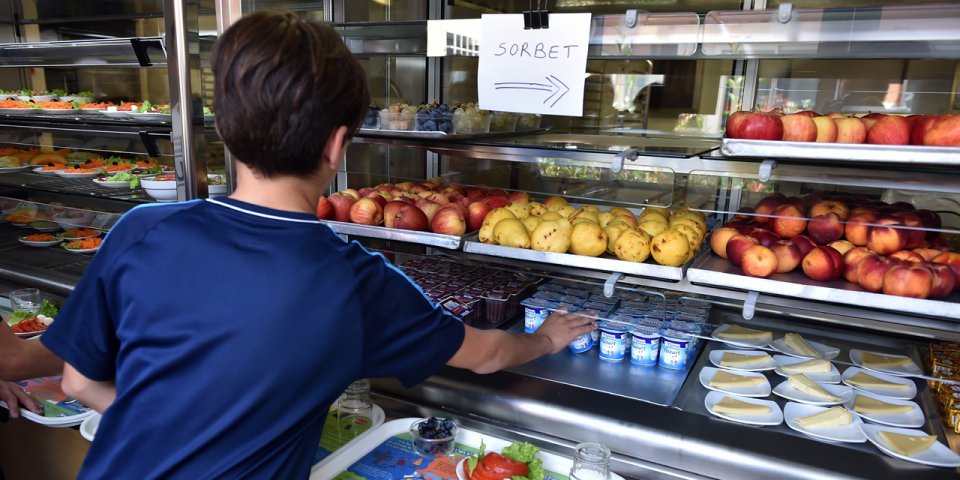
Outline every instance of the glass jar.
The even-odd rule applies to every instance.
[[[342,417],[353,415],[358,415],[370,417],[373,404],[371,397],[371,388],[368,379],[359,379],[350,384],[338,400],[337,405],[338,414]]]
[[[576,446],[574,462],[569,475],[570,480],[610,480],[609,466],[611,453],[609,449],[603,445],[598,443],[581,443]]]

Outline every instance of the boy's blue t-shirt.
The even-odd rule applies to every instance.
[[[105,413],[79,476],[86,478],[307,478],[328,407],[355,378],[397,377],[408,387],[423,380],[451,359],[464,339],[464,324],[429,302],[417,286],[378,255],[369,254],[358,243],[346,243],[310,215],[273,210],[229,199],[138,207],[128,212],[110,233],[92,263],[41,342],[88,378],[99,381],[116,380],[117,398]]]

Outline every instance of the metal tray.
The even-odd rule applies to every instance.
[[[505,132],[472,133],[468,134],[449,134],[442,131],[395,130],[366,128],[359,128],[358,134],[371,137],[394,138],[399,137],[403,138],[441,140],[452,141],[478,140],[502,137],[518,136],[542,133],[548,130],[545,128]]]
[[[960,319],[960,294],[955,292],[945,299],[918,299],[868,292],[856,285],[844,280],[837,280],[830,282],[820,282],[809,279],[803,273],[795,272],[784,274],[776,274],[768,278],[757,278],[743,275],[740,269],[728,261],[714,254],[708,249],[701,254],[687,271],[687,278],[692,283],[759,292],[816,301],[837,303],[861,307],[865,306],[897,312],[955,319]]]
[[[573,254],[544,252],[528,249],[501,246],[482,243],[478,240],[478,234],[473,234],[466,237],[463,247],[465,252],[491,256],[580,268],[584,269],[617,272],[635,276],[650,277],[663,280],[676,281],[682,280],[684,275],[684,267],[669,267],[656,264],[651,261],[640,263],[620,260],[607,254],[597,257],[582,256]]]
[[[947,166],[960,166],[960,148],[952,147],[907,146],[885,145],[796,142],[728,139],[723,138],[720,153],[725,156],[738,157],[755,157],[767,159],[813,159],[855,163],[860,162],[905,164],[909,165],[924,164]]]
[[[325,220],[321,221],[328,226],[337,234],[351,235],[412,243],[442,248],[458,250],[462,245],[464,237],[427,232],[398,229],[381,226],[373,226]]]

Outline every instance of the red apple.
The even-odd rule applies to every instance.
[[[438,210],[441,208],[441,205],[426,199],[421,199],[416,202],[416,206],[427,216],[428,221],[432,222],[433,219]]]
[[[490,196],[509,198],[509,194],[505,191],[501,189],[490,189],[487,195]]]
[[[894,266],[901,263],[875,254],[864,256],[857,266],[856,277],[860,286],[864,289],[871,292],[878,292],[882,290],[884,281],[884,277],[887,271]]]
[[[468,231],[478,231],[482,225],[482,223],[486,216],[492,209],[486,204],[482,202],[473,202],[467,206],[467,219]]]
[[[379,225],[383,219],[383,213],[380,204],[372,198],[365,197],[358,200],[350,209],[350,221],[357,224],[372,225]]]
[[[741,234],[737,234],[729,238],[726,245],[726,257],[730,262],[739,267],[744,253],[748,248],[759,243],[755,238]]]
[[[384,213],[385,217],[384,222],[387,227],[409,230],[422,231],[427,231],[429,224],[426,214],[421,210],[415,206],[402,202],[389,202]],[[392,205],[397,205],[393,208],[390,208]]]
[[[790,204],[784,204],[777,207],[773,213],[774,217],[771,221],[772,227],[775,233],[784,238],[792,238],[803,233],[807,227],[807,219],[803,212],[796,205]]]
[[[822,115],[814,111],[804,110],[803,111],[799,111],[795,113],[795,115],[799,115],[806,116],[812,118],[817,118],[822,116]]]
[[[515,191],[510,193],[507,200],[511,203],[527,204],[531,201],[528,193],[523,191]]]
[[[383,196],[378,192],[374,190],[367,196],[362,198],[368,198],[374,201],[382,208],[386,205],[387,201],[386,197]]]
[[[904,232],[900,227],[900,221],[893,217],[880,217],[874,222],[874,226],[869,227],[868,236],[867,247],[871,250],[881,255],[888,255],[892,253],[903,249],[906,242],[906,236]]]
[[[808,142],[812,142],[816,140],[818,134],[817,125],[809,115],[789,114],[780,118],[783,128],[782,141]]]
[[[838,129],[835,121],[828,117],[821,116],[813,118],[813,120],[817,129],[817,134],[815,140],[816,142],[825,143],[831,143],[836,141],[838,134]]]
[[[887,271],[884,276],[883,289],[884,294],[923,299],[929,297],[933,282],[933,273],[929,270],[921,266],[908,266],[904,264],[894,266]]]
[[[839,255],[836,250],[826,246],[819,246],[806,255],[801,262],[801,266],[804,272],[809,278],[819,281],[829,281],[838,278],[841,273],[841,269],[834,257]],[[842,256],[839,262],[842,263]]]
[[[794,270],[799,265],[802,260],[803,256],[798,246],[791,241],[787,240],[781,240],[774,243],[770,248],[776,256],[778,261],[777,273],[786,273]]]
[[[378,191],[374,188],[370,187],[363,187],[358,190],[360,197],[369,197],[371,193]]]
[[[948,296],[956,288],[957,278],[953,271],[948,265],[940,264],[928,264],[927,267],[933,270],[933,280],[930,293],[930,298],[942,298]]]
[[[736,138],[742,139],[765,140],[782,140],[784,131],[783,124],[779,115],[768,113],[750,113],[739,125],[735,132]]]
[[[853,214],[848,218],[844,226],[844,231],[845,237],[848,241],[857,246],[863,246],[867,245],[868,239],[869,225],[877,219],[877,214],[864,211],[859,213]]]
[[[739,129],[743,122],[752,112],[747,111],[738,111],[732,113],[728,118],[725,130],[725,136],[729,138],[739,138]]]
[[[413,182],[407,181],[403,181],[405,182],[400,182],[395,184],[394,187],[402,191],[410,191],[413,187],[414,186]]]
[[[711,248],[715,254],[723,258],[727,258],[726,249],[727,244],[730,238],[740,233],[737,229],[726,226],[716,229],[711,235]]]
[[[348,188],[349,189],[344,189],[339,192],[340,193],[344,195],[347,195],[354,198],[354,200],[359,200],[362,196],[356,189]]]
[[[905,117],[894,115],[886,115],[878,120],[868,131],[867,142],[871,144],[900,145],[907,145],[910,141],[910,123]]]
[[[934,146],[960,146],[960,115],[944,115],[937,118],[933,123],[929,130],[924,134],[923,141],[923,145]]]
[[[809,236],[803,235],[799,235],[790,239],[800,250],[802,256],[806,256],[809,252],[818,246]]]
[[[745,250],[741,259],[741,267],[746,275],[754,277],[766,278],[776,272],[778,268],[778,256],[769,248],[762,245],[754,245]]]
[[[844,226],[839,216],[832,211],[827,213],[818,215],[813,217],[809,222],[807,228],[808,235],[816,242],[822,244],[826,244],[832,242],[841,238],[844,232]]]
[[[460,210],[453,205],[448,205],[441,208],[434,217],[431,223],[431,231],[435,233],[448,235],[461,236],[466,233],[466,222]]]
[[[846,220],[850,214],[850,210],[847,204],[841,201],[835,200],[823,200],[814,204],[807,213],[808,218],[813,218],[831,212],[835,213],[841,221]]]
[[[869,256],[878,256],[865,247],[854,247],[846,252],[843,257],[844,263],[844,276],[850,283],[858,283],[858,278],[857,276],[859,263],[865,258]]]
[[[885,114],[877,113],[869,113],[859,118],[864,125],[869,135],[869,131],[878,121],[886,116]]]
[[[509,204],[509,200],[504,196],[488,196],[480,200],[481,201],[486,204],[492,209],[504,207]]]
[[[324,196],[320,196],[318,202],[316,213],[318,219],[326,220],[330,220],[334,219],[334,208],[332,203]]]
[[[924,145],[924,137],[927,131],[929,131],[937,119],[937,116],[931,115],[921,115],[913,117],[920,117],[913,119],[911,128],[910,145]]]
[[[350,210],[357,200],[352,196],[340,193],[334,193],[327,198],[332,205],[334,210],[334,220],[341,222],[350,222]]]
[[[852,117],[840,118],[834,120],[837,127],[837,132],[836,143],[845,143],[858,144],[862,143],[866,140],[867,134],[866,126],[858,118]]]

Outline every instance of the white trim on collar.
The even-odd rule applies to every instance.
[[[299,223],[322,224],[319,220],[312,220],[298,219],[262,213],[246,209],[233,205],[219,201],[214,199],[208,198],[207,201],[212,203],[218,205],[238,211],[247,214],[263,218]]]

